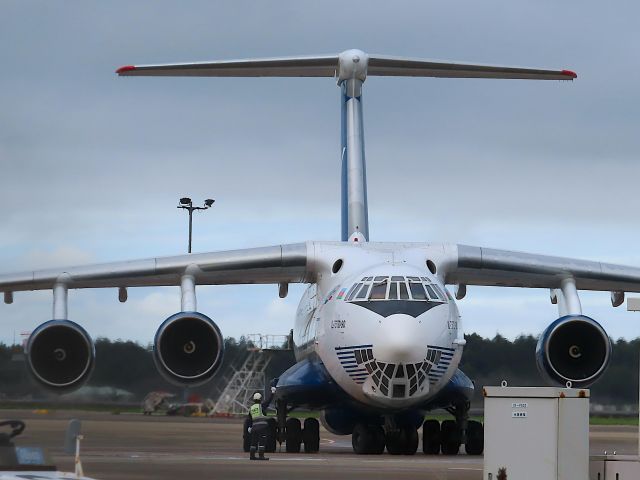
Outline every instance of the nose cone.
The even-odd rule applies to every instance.
[[[402,314],[398,314],[386,317],[381,326],[380,337],[380,341],[376,345],[374,349],[374,355],[380,361],[388,363],[416,363],[423,360],[427,349],[427,339],[425,335],[425,330],[416,318]]]

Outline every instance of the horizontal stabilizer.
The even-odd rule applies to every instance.
[[[126,66],[120,68],[115,72],[121,76],[187,76],[210,77],[331,77],[335,75],[338,63],[338,55],[330,56],[292,57],[204,62],[173,64]]]
[[[567,70],[553,70],[513,67],[494,66],[459,63],[446,61],[409,59],[405,58],[378,56],[370,56],[368,66],[368,75],[383,76],[443,77],[448,78],[480,78],[558,80],[572,80],[578,76],[574,72]]]
[[[348,50],[337,55],[271,58],[171,64],[124,66],[115,71],[119,76],[187,76],[220,77],[336,77],[340,81],[355,77],[364,80],[367,76],[402,76],[425,77],[469,78],[520,79],[555,80],[572,80],[578,76],[572,71],[482,65],[375,55],[370,55],[358,50]]]

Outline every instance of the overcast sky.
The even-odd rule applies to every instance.
[[[122,65],[341,52],[352,47],[379,54],[573,70],[579,74],[576,82],[369,78],[363,91],[371,240],[444,241],[590,259],[640,266],[639,238],[640,124],[639,6],[636,2],[564,1],[320,1],[114,1],[1,1],[0,10],[0,272],[185,253],[188,215],[176,207],[178,197],[216,198],[215,208],[194,217],[194,251],[202,252],[312,240],[339,240],[339,92],[333,79],[117,78],[113,70]],[[116,290],[70,292],[70,316],[93,335],[149,342],[162,320],[179,309],[178,288],[130,289],[130,302],[119,304]],[[199,287],[198,308],[218,322],[224,335],[288,333],[303,286],[292,286],[288,299],[279,300],[276,286]],[[539,332],[558,315],[546,291],[473,287],[460,305],[465,330],[488,336]],[[0,304],[0,341],[7,342],[51,317],[51,292],[16,293],[14,305]],[[584,312],[600,321],[613,338],[639,336],[640,314],[611,308],[607,292],[582,294]]]

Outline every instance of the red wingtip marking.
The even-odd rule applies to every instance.
[[[561,73],[575,79],[576,77],[577,79],[577,75],[575,72],[568,70],[562,70]]]
[[[116,72],[117,74],[121,74],[125,72],[131,71],[136,69],[136,67],[132,65],[126,65],[128,66],[123,66],[117,69]]]

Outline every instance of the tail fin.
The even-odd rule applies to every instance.
[[[364,139],[361,96],[363,84],[367,76],[397,76],[465,78],[557,80],[572,80],[578,76],[570,70],[552,70],[482,65],[370,55],[358,50],[348,50],[337,55],[236,60],[194,63],[126,66],[120,68],[115,72],[121,76],[194,76],[217,77],[335,77],[342,91],[342,241],[369,241]]]

